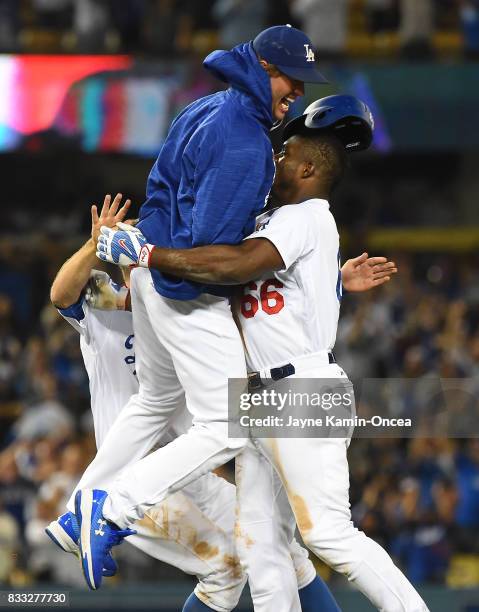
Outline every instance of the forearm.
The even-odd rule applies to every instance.
[[[350,272],[346,261],[341,268],[341,282],[344,289],[349,290],[348,288],[350,280]]]
[[[51,300],[54,305],[59,308],[67,308],[78,301],[81,293],[89,278],[91,270],[99,263],[96,257],[96,248],[92,240],[91,238],[63,264],[56,276],[51,288],[50,295]]]
[[[211,245],[189,249],[168,249],[157,247],[152,251],[149,263],[149,267],[171,275],[200,283],[226,285],[241,284],[257,277],[258,271],[254,256],[242,251],[241,246],[219,245]]]
[[[253,238],[236,245],[211,245],[186,249],[171,249],[159,247],[147,242],[146,238],[138,231],[116,231],[106,228],[102,228],[97,247],[97,256],[102,260],[125,266],[137,265],[157,270],[163,273],[204,284],[221,284],[225,285],[242,284],[253,279],[261,277],[263,273],[283,269],[284,263],[274,244],[266,239]]]

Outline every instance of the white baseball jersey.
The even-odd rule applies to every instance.
[[[239,547],[242,564],[248,574],[256,569],[256,556],[264,545],[263,525],[254,516],[270,508],[277,495],[270,467],[274,467],[281,479],[303,540],[310,550],[335,570],[344,574],[380,610],[427,612],[427,608],[419,595],[381,547],[353,526],[350,512],[347,452],[348,440],[343,438],[270,437],[257,439],[243,452],[238,497],[237,529],[251,545]],[[284,261],[284,269],[247,285],[240,307],[240,317],[250,370],[261,370],[285,364],[301,356],[332,349],[336,336],[341,294],[341,279],[339,267],[339,237],[334,219],[325,200],[314,199],[295,205],[284,206],[258,219],[257,231],[247,238],[266,238],[274,244]],[[261,602],[266,610],[279,609],[275,597],[278,591],[278,580],[265,571],[258,589],[250,588],[256,609]],[[336,363],[318,367],[312,359],[308,370],[307,358],[300,371],[291,377],[322,378],[348,378]],[[294,597],[294,584],[282,582],[281,602]],[[277,520],[281,524],[287,524],[289,517],[281,505],[282,517]]]
[[[135,357],[133,347],[134,338],[131,312],[118,310],[103,310],[92,308],[83,300],[72,307],[58,311],[80,334],[80,347],[89,379],[91,399],[91,407],[93,415],[96,443],[98,448],[106,434],[131,395],[138,392],[138,382],[135,371]]]
[[[59,309],[60,314],[80,333],[80,346],[89,380],[90,393],[96,443],[99,448],[113,423],[132,395],[138,393],[139,385],[135,370],[134,337],[131,311],[120,310],[104,310],[90,307],[86,301],[82,301],[64,310]],[[175,416],[167,433],[162,437],[161,442],[166,443],[186,432],[191,425],[191,417],[185,409],[184,411]]]
[[[248,368],[253,371],[285,364],[292,358],[324,350],[331,350],[335,342],[341,298],[341,280],[339,260],[339,237],[335,221],[329,209],[329,204],[326,200],[312,199],[295,205],[287,205],[261,215],[257,220],[256,231],[246,239],[265,238],[275,245],[285,264],[285,268],[279,272],[265,274],[262,278],[246,285],[238,309],[247,355]]]

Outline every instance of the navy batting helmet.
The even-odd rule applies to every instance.
[[[372,141],[374,126],[374,120],[371,112],[365,103],[351,95],[333,95],[316,100],[306,108],[303,114],[287,123],[284,129],[283,136],[284,141],[294,135],[308,134],[313,131],[326,129],[333,132],[348,150],[358,151],[367,149]]]

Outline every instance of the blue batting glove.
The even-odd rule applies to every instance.
[[[96,254],[99,259],[122,266],[128,266],[137,265],[143,267],[148,267],[150,258],[154,245],[147,243],[146,239],[139,230],[133,231],[114,230],[103,226],[97,244],[97,249]]]

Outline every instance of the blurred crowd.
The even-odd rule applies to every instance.
[[[455,439],[446,437],[430,438],[355,440],[350,447],[352,509],[355,522],[388,549],[415,582],[446,582],[452,586],[477,584],[479,575],[479,444],[476,418],[472,423],[466,420],[469,439]],[[394,258],[400,270],[397,278],[383,289],[358,297],[344,296],[336,348],[339,361],[358,386],[367,378],[397,378],[414,379],[415,390],[432,378],[477,381],[479,370],[479,263],[468,257],[434,257],[398,254]],[[477,416],[478,395],[476,386],[469,409]],[[462,398],[453,396],[447,404],[454,411]],[[398,400],[407,406],[408,385],[401,385],[405,392]],[[460,411],[457,419],[468,419]]]
[[[88,382],[82,361],[77,332],[62,319],[48,301],[48,288],[57,269],[75,247],[47,242],[19,251],[5,239],[0,247],[0,584],[20,585],[44,581],[80,585],[82,581],[74,556],[61,554],[42,532],[46,524],[64,511],[65,502],[95,450],[89,406]],[[479,440],[439,438],[354,440],[350,448],[352,510],[356,523],[389,550],[414,581],[472,585],[479,579]],[[434,375],[449,378],[477,377],[479,370],[479,262],[467,256],[440,257],[396,254],[400,272],[391,284],[362,296],[344,295],[336,351],[339,362],[356,382],[372,377],[401,377],[423,379]],[[130,547],[124,546],[121,579],[154,580],[163,569]]]
[[[408,57],[430,57],[437,52],[464,52],[466,56],[477,57],[479,49],[479,0],[339,0],[204,0],[200,2],[190,0],[0,0],[0,50],[4,52],[130,52],[171,58],[193,52],[204,53],[215,47],[227,48],[251,39],[265,27],[282,23],[291,23],[306,30],[322,57],[340,58],[345,55],[381,55],[399,52]]]

